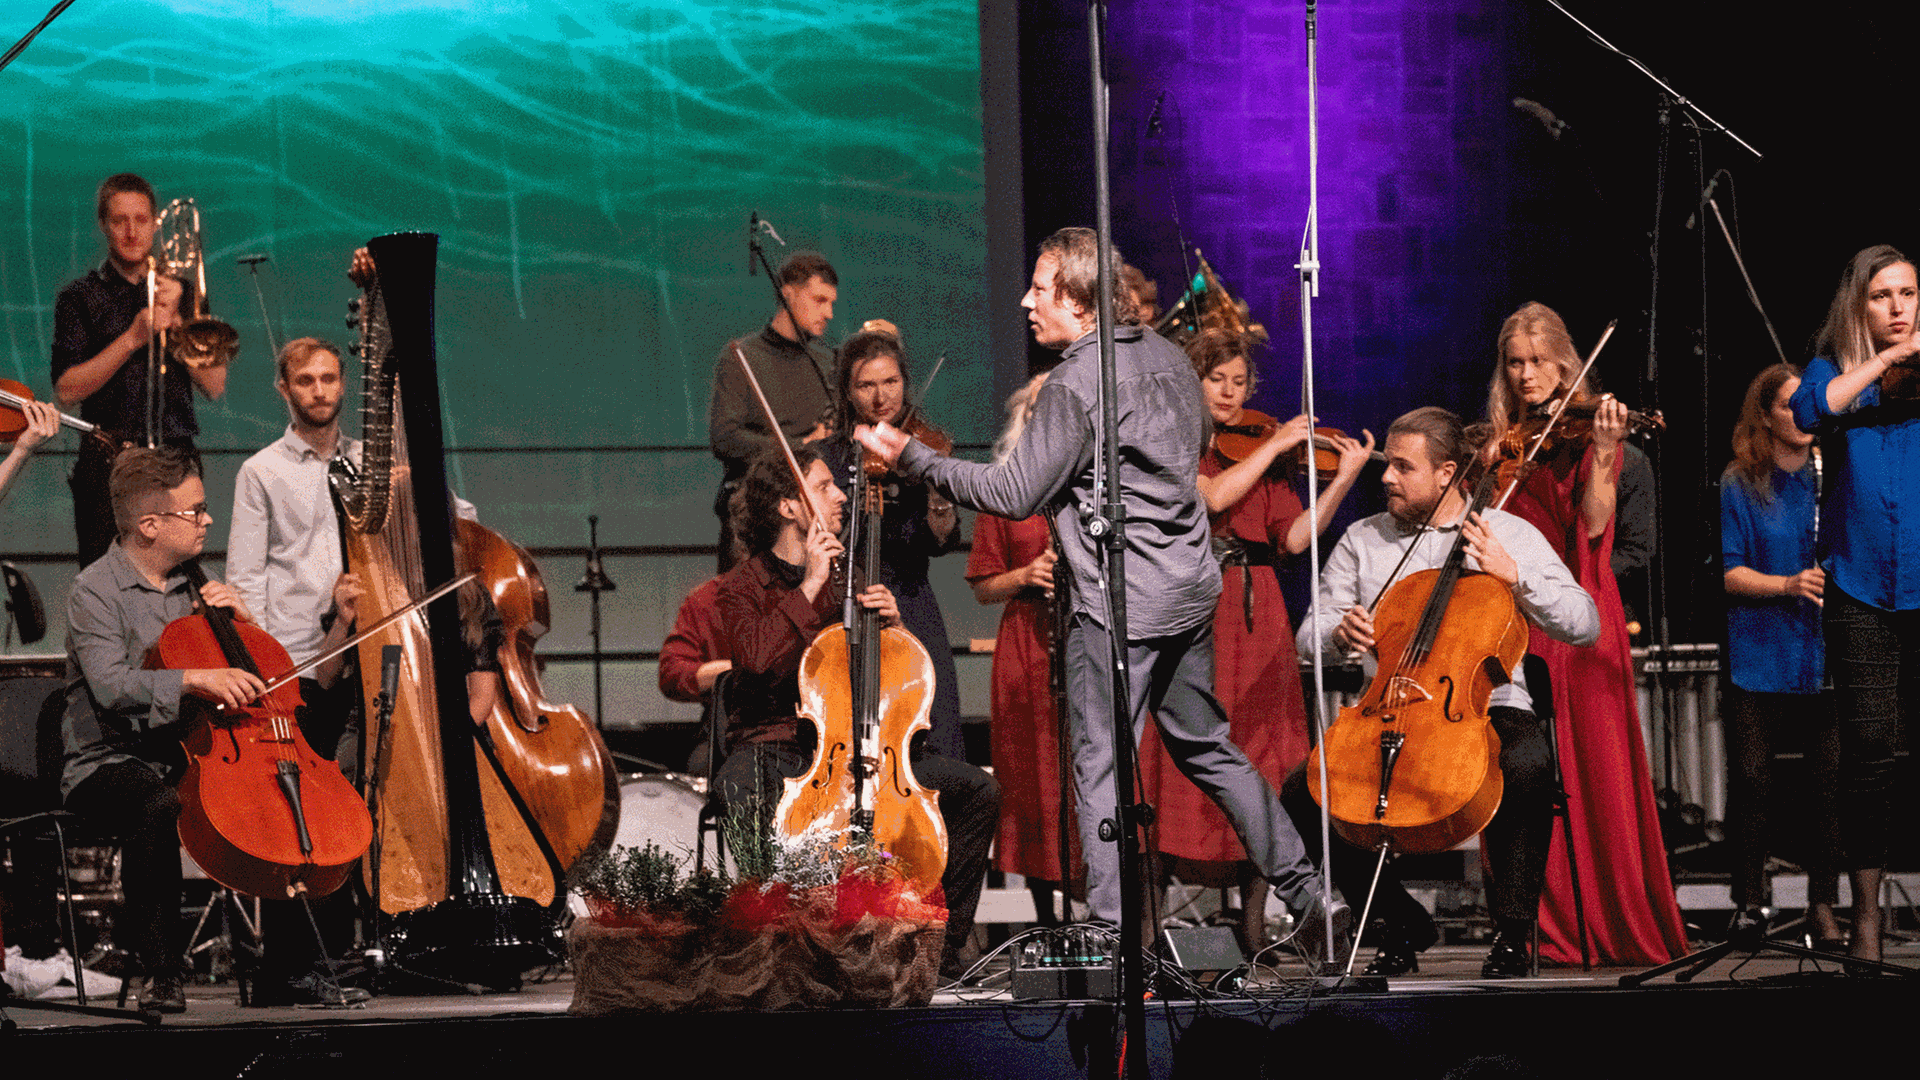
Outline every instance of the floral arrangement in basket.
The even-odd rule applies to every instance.
[[[569,932],[577,987],[572,1012],[591,1015],[628,1011],[925,1004],[935,986],[947,914],[938,891],[924,897],[888,854],[856,836],[818,826],[791,840],[775,839],[754,826],[754,819],[728,818],[726,830],[739,878],[711,870],[689,871],[686,859],[650,843],[639,849],[619,847],[575,874],[590,915]]]

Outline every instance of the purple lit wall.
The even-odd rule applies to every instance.
[[[1443,404],[1476,415],[1481,409],[1497,322],[1517,303],[1500,250],[1508,230],[1510,194],[1494,144],[1516,131],[1503,54],[1510,5],[1494,0],[1352,0],[1319,5],[1320,227],[1324,276],[1313,314],[1320,417],[1335,426],[1381,430],[1396,414],[1420,404]],[[1127,255],[1157,280],[1168,303],[1180,293],[1183,274],[1175,206],[1190,249],[1196,245],[1272,333],[1256,404],[1283,417],[1298,412],[1301,346],[1297,261],[1308,201],[1308,115],[1303,4],[1254,2],[1117,6],[1111,24],[1116,237]],[[1159,128],[1149,136],[1147,117],[1163,92]]]
[[[1510,44],[1525,28],[1505,0],[1325,0],[1319,6],[1320,223],[1323,277],[1313,312],[1318,415],[1325,424],[1382,437],[1392,419],[1415,406],[1442,404],[1474,420],[1482,413],[1498,322],[1524,299],[1562,300],[1519,290],[1543,284],[1519,267],[1549,265],[1566,240],[1557,230],[1525,227],[1540,184],[1514,164],[1549,144],[1543,131],[1512,108],[1511,72],[1531,65]],[[1123,254],[1157,281],[1164,307],[1183,291],[1182,247],[1198,248],[1271,335],[1253,405],[1283,418],[1299,413],[1302,355],[1297,261],[1308,202],[1308,117],[1303,3],[1178,1],[1114,6],[1109,27],[1114,235]],[[1069,0],[1022,5],[1022,112],[1027,248],[1061,225],[1093,223],[1086,6]],[[1368,472],[1327,534],[1330,542],[1350,519],[1380,509],[1377,473]],[[1308,575],[1303,560],[1282,575],[1291,608],[1301,610]]]

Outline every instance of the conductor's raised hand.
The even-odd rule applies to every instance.
[[[875,426],[857,425],[852,436],[863,446],[883,459],[889,467],[896,465],[901,454],[911,439],[904,431],[884,422]]]

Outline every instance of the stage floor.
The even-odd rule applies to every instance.
[[[1480,1054],[1505,1053],[1520,1070],[1501,1075],[1684,1076],[1713,1065],[1743,1064],[1771,1076],[1788,1062],[1816,1063],[1867,1033],[1898,1041],[1920,1002],[1920,980],[1846,977],[1837,963],[1812,965],[1770,956],[1718,962],[1684,988],[1669,975],[1640,989],[1622,989],[1618,978],[1637,969],[1546,970],[1537,978],[1490,982],[1477,978],[1483,948],[1441,945],[1423,955],[1420,974],[1391,980],[1385,993],[1334,994],[1310,985],[1298,960],[1265,972],[1246,998],[1154,1003],[1149,1007],[1148,1054],[1155,1076],[1198,1075],[1217,1066],[1335,1064],[1342,1047],[1370,1055],[1364,1075],[1437,1076]],[[201,1075],[348,1078],[359,1068],[384,1077],[394,1065],[457,1070],[463,1077],[508,1075],[544,1068],[580,1072],[578,1055],[676,1065],[713,1054],[735,1066],[778,1066],[784,1055],[840,1037],[887,1062],[893,1076],[1112,1076],[1110,1006],[1100,1003],[1012,1002],[1000,969],[986,987],[944,991],[926,1009],[581,1018],[567,1015],[573,981],[563,974],[513,993],[470,996],[382,996],[357,1009],[240,1008],[233,986],[189,986],[189,1010],[153,1028],[116,1020],[7,1009],[17,1029],[0,1035],[0,1060],[14,1065],[137,1064],[192,1054],[206,1065]],[[1888,961],[1920,971],[1920,944],[1894,947]],[[1852,1034],[1843,1043],[1806,1041],[1837,1024]]]

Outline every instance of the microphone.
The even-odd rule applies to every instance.
[[[237,265],[253,266],[270,260],[267,254],[249,254],[240,256],[236,260]]]
[[[1162,105],[1168,93],[1163,90],[1156,96],[1147,121],[1145,133],[1148,138],[1156,137],[1164,131],[1164,127],[1160,119]]]
[[[1704,189],[1696,205],[1696,209],[1685,222],[1685,229],[1692,231],[1695,227],[1696,221],[1713,197],[1719,180],[1725,173],[1724,169],[1715,172]]]
[[[381,693],[387,702],[394,702],[397,698],[397,692],[403,648],[398,645],[382,646],[381,683]]]
[[[756,210],[751,212],[747,235],[748,247],[747,259],[749,266],[749,276],[757,276],[757,268],[755,256],[757,248],[756,236],[758,231],[759,221]]]
[[[1513,107],[1528,114],[1543,125],[1553,139],[1559,140],[1565,132],[1569,130],[1569,126],[1544,105],[1527,98],[1517,97],[1512,100]]]
[[[761,220],[759,224],[761,229],[781,246],[787,246],[786,242],[780,236],[775,229],[774,225],[769,221]]]

